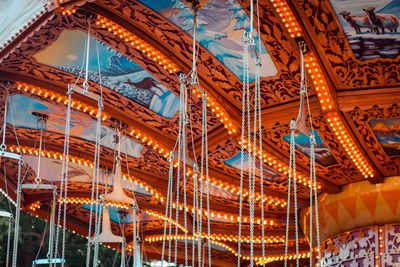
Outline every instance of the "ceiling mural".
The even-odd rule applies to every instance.
[[[168,118],[174,117],[178,110],[178,97],[139,65],[119,53],[115,50],[92,37],[90,41],[89,74],[89,79],[94,82],[100,83],[100,78],[102,85],[113,90],[126,97],[144,106],[162,116]],[[34,58],[40,63],[51,66],[78,76],[83,76],[84,70],[85,48],[87,40],[87,33],[79,30],[64,30],[56,41],[44,50],[36,54]],[[99,63],[97,59],[97,48],[99,53]],[[100,67],[101,78],[97,73]]]
[[[242,64],[243,42],[242,38],[243,30],[249,26],[249,19],[242,7],[236,0],[209,0],[198,12],[198,31],[196,36],[200,44],[209,51],[222,63],[238,77],[242,80]],[[181,28],[192,36],[193,18],[193,13],[188,5],[179,0],[154,1],[150,0],[141,0],[139,1],[156,11]],[[261,46],[261,61],[263,65],[261,72],[261,77],[268,77],[277,75],[277,70],[271,58],[264,45]],[[254,82],[254,69],[250,69],[250,80]]]
[[[43,180],[49,182],[59,182],[61,178],[62,168],[62,161],[49,158],[41,158],[41,162],[40,175]],[[75,163],[69,162],[69,181],[73,183],[92,183],[93,169],[89,167]],[[133,182],[128,180],[122,179],[121,182],[124,189],[129,190],[144,196],[151,196],[151,194],[141,186]],[[24,162],[36,172],[38,167],[38,157],[34,156],[28,156],[24,155]],[[105,185],[112,186],[113,178],[113,173],[108,176],[102,175],[99,182],[101,185]]]
[[[34,129],[38,129],[37,117],[31,114],[35,112],[48,115],[47,127],[47,131],[64,134],[65,128],[65,120],[66,108],[54,103],[41,101],[22,95],[15,95],[8,97],[9,109],[10,111],[7,115],[7,123],[16,127]],[[88,141],[95,142],[96,128],[96,120],[91,118],[89,115],[71,109],[71,125],[70,132],[71,136],[77,137]],[[122,138],[121,152],[135,158],[140,158],[143,146],[127,138],[123,137]],[[116,146],[115,140],[116,132],[108,127],[102,126],[101,129],[101,145],[114,150]]]
[[[363,60],[384,57],[397,57],[400,53],[400,31],[399,27],[400,11],[400,0],[330,0],[335,10],[348,39],[351,47],[356,57]]]
[[[314,130],[313,131],[316,140],[315,151],[315,160],[320,164],[324,166],[328,166],[334,164],[338,163],[337,162],[331,153],[329,149],[323,142],[318,132]],[[299,133],[295,135],[296,148],[302,153],[310,157],[310,142],[309,137],[303,134],[303,133]],[[282,137],[289,145],[290,143],[290,135],[286,135]]]
[[[240,150],[243,90],[243,33],[250,26],[251,2],[245,0],[199,0],[197,41],[199,43],[198,78],[208,92],[207,112],[202,113],[202,90],[188,86],[186,169],[176,160],[175,153],[186,143],[177,141],[182,125],[179,125],[179,71],[170,73],[166,62],[173,64],[176,69],[190,74],[194,19],[190,0],[66,0],[66,1],[20,0],[0,0],[0,15],[6,18],[0,23],[0,118],[3,118],[5,103],[7,103],[7,126],[4,130],[8,152],[22,153],[24,183],[33,183],[38,172],[39,125],[36,113],[48,115],[42,147],[45,153],[41,159],[40,176],[44,183],[60,185],[67,110],[65,88],[79,78],[77,85],[80,86],[86,71],[86,44],[90,40],[90,52],[88,57],[90,92],[73,94],[73,109],[71,110],[70,158],[67,203],[68,229],[87,237],[89,217],[102,210],[100,204],[90,207],[96,125],[96,103],[102,85],[106,114],[102,117],[100,162],[99,195],[112,190],[116,178],[113,171],[118,148],[115,125],[123,124],[130,138],[122,137],[122,174],[131,177],[120,182],[127,196],[137,199],[140,241],[143,255],[151,259],[160,258],[166,203],[172,204],[172,221],[179,223],[178,264],[183,264],[184,247],[182,225],[186,225],[190,235],[193,235],[193,223],[200,222],[205,239],[207,237],[208,217],[212,238],[212,266],[237,266],[236,256],[239,219],[241,222],[242,247],[240,266],[250,266],[251,217],[254,215],[255,245],[252,252],[261,260],[262,247],[260,243],[263,224],[267,250],[264,259],[257,265],[284,258],[284,246],[288,244],[288,251],[295,258],[295,219],[287,222],[289,216],[305,213],[310,204],[310,190],[319,195],[321,241],[326,230],[353,231],[342,227],[361,222],[360,218],[374,213],[375,202],[394,214],[400,210],[395,192],[375,195],[372,189],[386,185],[399,188],[400,175],[400,106],[399,101],[400,67],[400,0],[295,0],[258,1],[259,10],[255,10],[256,42],[260,36],[263,65],[260,79],[263,158],[251,158],[251,149]],[[312,115],[313,134],[315,135],[316,186],[309,186],[311,144],[308,135],[296,133],[297,211],[291,203],[288,210],[288,169],[293,148],[290,146],[290,127],[287,123],[298,114],[302,78],[307,76],[308,114]],[[49,216],[49,200],[53,194],[48,190],[23,189],[22,210],[45,220]],[[132,208],[114,203],[108,209],[113,232],[126,237],[129,245],[133,238]],[[1,156],[0,193],[8,194],[15,203],[18,197],[18,161]],[[198,185],[194,186],[194,163],[200,159],[205,144],[208,146],[208,173],[210,182],[198,175]],[[366,186],[364,195],[360,190],[336,203],[324,203],[326,197],[338,198],[346,186],[353,189],[360,180]],[[172,184],[172,198],[168,181],[170,164],[175,178],[178,170],[187,170],[186,181],[180,179]],[[300,227],[299,253],[308,258],[309,248],[304,237],[306,227]],[[194,216],[200,202],[196,202],[200,188],[203,188],[201,215]],[[249,167],[255,166],[254,174],[257,177],[254,191],[247,185],[252,181]],[[202,114],[207,116],[207,135],[202,130]],[[251,68],[251,89],[255,88],[255,70]],[[250,110],[254,112],[254,95],[250,94]],[[2,42],[13,34],[16,38],[2,46]],[[239,179],[243,160],[243,185]],[[354,205],[353,195],[363,203]],[[262,28],[257,29],[258,12]],[[187,225],[183,215],[187,204]],[[288,240],[285,239],[285,228],[288,226]],[[304,226],[308,220],[296,221]],[[270,266],[283,266],[281,261]],[[254,209],[251,197],[255,193]],[[66,244],[66,251],[70,252],[70,244]],[[304,48],[303,58],[299,50]]]
[[[286,179],[280,175],[279,175],[272,169],[267,165],[263,163],[263,176],[265,180],[273,182],[281,182]],[[233,157],[229,159],[224,161],[225,165],[232,167],[236,169],[240,170],[241,166],[241,157],[242,153],[240,152]],[[243,156],[243,160],[244,168],[245,172],[247,172],[251,163],[250,160],[250,155],[244,151]],[[257,160],[256,165],[256,176],[260,176],[259,162]]]
[[[390,156],[396,156],[400,155],[400,119],[396,118],[397,119],[375,120],[371,120],[369,123],[378,140],[382,146],[385,152]]]
[[[29,21],[39,12],[44,8],[44,1],[40,0],[20,0],[16,1],[12,0],[0,0],[0,15],[1,19],[0,32],[0,45],[16,33],[20,29]],[[11,13],[14,16],[6,16]]]

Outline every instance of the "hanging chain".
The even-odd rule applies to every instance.
[[[63,209],[63,213],[66,214],[66,197],[68,172],[69,154],[69,143],[70,131],[71,109],[71,97],[73,89],[72,85],[68,85],[68,89],[67,94],[68,98],[67,103],[67,109],[65,129],[64,149],[62,165],[62,169],[60,185],[59,205],[57,219],[57,224],[58,226],[56,231],[55,242],[55,255],[58,255],[59,239],[61,224],[61,212]],[[65,245],[65,230],[63,230],[62,247],[66,246]],[[65,216],[64,217],[64,225],[65,223]],[[64,266],[64,263],[61,265]]]
[[[2,143],[0,145],[0,150],[1,152],[5,152],[7,148],[6,144],[5,143],[6,134],[7,120],[8,102],[8,92],[7,90],[5,100],[4,115],[3,126],[2,139]]]
[[[288,254],[289,234],[290,217],[291,201],[291,193],[293,170],[293,157],[295,146],[294,132],[295,130],[295,122],[291,120],[290,131],[291,129],[290,142],[290,149],[289,164],[288,179],[287,192],[288,190],[287,197],[287,205],[286,220],[285,241],[285,248],[284,263],[284,267],[287,267]]]
[[[55,220],[55,216],[57,201],[57,190],[55,186],[53,189],[53,197],[51,203],[51,214],[50,218],[49,237],[49,245],[48,252],[47,256],[50,262],[50,267],[54,266],[53,265],[54,257],[54,240]]]
[[[86,45],[86,54],[85,75],[85,79],[82,85],[83,85],[83,94],[84,94],[88,93],[89,89],[89,82],[88,84],[89,77],[88,79],[89,73],[89,66],[90,48],[90,22],[88,22],[87,42]]]
[[[261,227],[262,242],[261,240],[262,252],[262,258],[265,258],[265,235],[264,212],[265,207],[264,190],[264,175],[263,156],[264,158],[263,152],[262,129],[262,125],[261,102],[261,85],[260,81],[261,75],[260,76],[261,66],[261,59],[262,58],[258,57],[256,63],[256,93],[257,105],[258,121],[259,155],[260,165],[259,163],[260,179],[260,185],[261,207],[261,219],[262,223]],[[262,266],[265,266],[264,262]]]
[[[242,121],[241,125],[242,129],[241,136],[241,151],[240,174],[240,180],[239,203],[238,226],[238,251],[237,266],[240,267],[241,251],[241,245],[242,223],[242,217],[243,195],[243,190],[244,168],[244,150],[245,136],[246,130],[245,132],[246,118],[246,107],[248,90],[249,62],[249,40],[246,31],[243,34],[244,47],[243,45],[243,80],[242,105]]]
[[[182,163],[183,189],[184,207],[183,211],[184,219],[184,228],[187,229],[187,175],[186,171],[187,167],[187,127],[186,127],[188,122],[187,119],[187,100],[186,87],[184,87],[184,92],[183,96],[181,95],[182,99],[183,97],[184,105],[183,110],[179,111],[182,113],[184,121],[183,120],[182,137],[182,154],[183,158]],[[184,231],[185,245],[184,243],[185,262],[185,266],[188,266],[188,242],[187,235],[188,231]]]
[[[6,260],[6,266],[9,266],[9,255],[11,247],[11,231],[13,220],[12,214],[10,214],[8,225],[8,230],[7,243]]]
[[[100,169],[99,162],[100,157],[101,139],[101,117],[103,106],[102,98],[99,96],[98,103],[98,107],[96,127],[95,145],[94,158],[94,164],[92,181],[92,185],[90,203],[89,223],[88,230],[88,234],[87,236],[88,240],[87,244],[86,261],[86,267],[90,267],[91,248],[92,244],[91,239],[92,228],[93,214],[93,208],[95,203],[97,208],[97,197],[94,201],[95,188],[98,192],[98,187],[95,186],[95,181],[98,180],[99,174],[99,167]]]
[[[12,267],[16,267],[17,265],[17,254],[18,250],[19,232],[20,210],[21,212],[21,193],[22,195],[21,185],[22,181],[21,180],[21,170],[24,163],[21,158],[18,163],[18,167],[17,194],[16,213],[15,217],[14,236],[13,250],[12,263]]]
[[[184,74],[180,74],[180,102],[179,100],[180,106],[179,122],[178,141],[178,155],[177,160],[178,164],[177,168],[176,191],[176,196],[175,200],[176,204],[175,208],[176,210],[175,220],[176,222],[175,229],[175,233],[174,262],[177,266],[178,242],[178,236],[179,208],[180,182],[181,174],[181,158],[187,156],[182,153],[183,139],[184,128],[186,127],[185,123],[186,117],[185,108],[186,96],[185,92],[186,90],[185,81],[186,83]]]
[[[295,239],[296,263],[296,267],[299,267],[299,240],[298,219],[298,215],[297,194],[297,179],[296,164],[295,153],[295,149],[293,149],[292,161],[293,167],[293,189],[294,197],[293,195],[294,213],[295,233]],[[291,134],[291,142],[293,142],[293,146],[295,146],[295,138],[294,131],[293,129],[293,134]]]
[[[190,266],[195,266],[195,261],[196,243],[197,245],[196,239],[197,237],[197,240],[201,239],[201,232],[199,236],[198,233],[197,221],[198,201],[198,191],[197,193],[198,187],[198,176],[197,165],[198,164],[194,163],[193,170],[193,198],[192,219],[192,234],[193,238],[192,243],[192,265]]]
[[[172,200],[172,191],[171,189],[173,185],[173,171],[174,165],[173,167],[174,154],[172,150],[169,155],[169,167],[168,184],[167,193],[166,204],[164,220],[164,229],[163,236],[162,251],[161,256],[162,256],[161,260],[162,266],[164,265],[164,261],[165,245],[167,229],[167,225],[171,225],[170,219],[167,218],[171,218],[172,214],[169,214],[169,207],[172,203],[171,198]],[[168,255],[170,261],[170,251],[171,253],[170,246],[168,248]]]

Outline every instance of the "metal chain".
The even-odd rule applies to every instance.
[[[202,235],[202,219],[203,199],[204,183],[206,183],[206,192],[209,181],[208,180],[208,176],[206,171],[207,165],[208,159],[206,147],[207,135],[207,122],[206,124],[207,116],[207,93],[203,90],[202,97],[202,131],[201,154],[201,166],[200,175],[202,179],[200,190],[200,199],[198,215],[199,218],[198,229],[199,234]],[[201,236],[199,236],[198,242],[198,267],[203,266],[202,263],[202,240]],[[209,218],[209,210],[207,207],[207,218]],[[209,219],[207,219],[207,232],[208,230]],[[209,235],[208,231],[206,235]]]
[[[173,163],[174,155],[173,151],[171,151],[169,157],[169,167],[168,184],[167,193],[166,204],[164,220],[164,227],[163,238],[161,258],[161,263],[163,267],[164,263],[164,258],[165,246],[167,227],[167,223],[171,224],[170,223],[168,219],[171,215],[169,213],[169,207],[171,200],[172,196],[171,193],[171,189],[173,182]],[[169,257],[170,255],[170,246],[169,248]]]
[[[261,101],[261,85],[260,81],[261,77],[261,58],[259,57],[256,62],[256,92],[257,106],[258,120],[259,154],[260,166],[259,164],[260,178],[260,185],[261,207],[261,219],[262,223],[261,228],[262,239],[261,243],[262,247],[262,258],[265,258],[265,235],[264,212],[265,205],[264,194],[264,180],[263,151],[262,128],[262,124]],[[258,0],[257,2],[257,8],[258,6]],[[264,262],[262,266],[265,266]]]
[[[50,267],[54,266],[53,265],[54,253],[54,236],[55,216],[57,196],[57,191],[55,187],[53,190],[53,197],[51,203],[50,201],[51,208],[51,212],[49,220],[49,243],[48,241],[49,246],[47,256],[49,260],[50,264],[49,263]]]
[[[314,152],[312,160],[313,164],[313,168],[312,166],[313,172],[313,181],[312,185],[314,192],[314,199],[315,215],[314,213],[315,219],[316,236],[317,246],[317,254],[318,258],[319,266],[322,266],[321,249],[320,235],[319,220],[318,198],[318,197],[316,181],[317,183],[316,178],[315,159],[315,152]]]
[[[309,206],[310,204],[309,210],[310,214],[309,215],[309,235],[310,257],[309,266],[312,267],[313,265],[312,254],[313,256],[313,203],[313,172],[314,168],[313,166],[314,164],[313,159],[315,159],[315,143],[313,134],[312,132],[309,141],[310,139],[310,176],[309,197]]]
[[[210,214],[210,193],[209,172],[209,168],[208,147],[208,134],[207,125],[206,121],[204,122],[205,126],[204,136],[205,144],[205,154],[204,152],[205,158],[205,170],[206,178],[208,182],[206,188],[206,196],[207,210],[207,214]],[[208,240],[207,244],[208,256],[208,266],[211,267],[212,265],[212,259],[211,244],[210,239],[211,235],[211,231],[210,216],[207,216],[207,230]],[[205,108],[204,114],[205,120],[207,116],[207,111]],[[206,107],[207,105],[207,101],[206,101],[204,106]]]
[[[175,228],[175,237],[174,258],[174,262],[177,266],[178,242],[178,233],[179,211],[179,197],[181,172],[181,168],[182,146],[182,137],[184,130],[182,129],[186,126],[184,125],[185,117],[184,112],[185,94],[186,89],[185,84],[185,78],[184,74],[180,74],[180,102],[179,100],[180,106],[179,122],[178,141],[178,160],[176,186],[176,196],[175,200],[176,204],[175,210],[176,209],[175,219],[176,223]]]
[[[94,254],[93,265],[94,267],[98,266],[99,243],[99,240],[102,218],[104,215],[103,209],[108,209],[102,198],[99,199],[99,193],[98,195],[99,189],[99,181],[100,175],[98,175],[96,181],[96,207],[99,207],[97,217],[95,221],[96,223],[95,227],[94,248]]]
[[[65,196],[66,196],[64,192],[66,191],[67,181],[66,172],[69,160],[68,156],[69,152],[69,142],[70,130],[71,108],[71,97],[73,89],[71,84],[70,86],[69,84],[67,94],[68,98],[67,103],[67,109],[65,129],[64,149],[62,165],[62,169],[60,185],[59,205],[57,219],[57,224],[58,226],[56,231],[55,246],[55,255],[58,255],[59,239],[61,224],[61,212],[64,208],[64,213],[66,213],[66,200]],[[64,235],[65,232],[63,230],[63,236],[62,240],[64,241]],[[64,266],[63,262],[61,266]],[[63,243],[62,247],[64,246],[64,242]]]
[[[14,229],[14,237],[13,250],[12,263],[12,267],[16,267],[17,265],[17,254],[18,250],[19,232],[20,210],[21,212],[21,196],[22,192],[21,187],[21,170],[24,163],[21,158],[18,163],[18,167],[17,194],[16,211]]]
[[[12,214],[10,214],[8,225],[8,230],[7,243],[6,260],[6,266],[9,266],[9,255],[11,247],[11,231],[13,220]]]
[[[184,93],[183,97],[181,96],[183,98],[184,104],[183,110],[179,111],[182,113],[184,121],[183,120],[182,137],[182,158],[183,156],[182,165],[183,185],[184,211],[183,216],[184,214],[184,228],[187,229],[187,175],[186,171],[187,167],[187,133],[186,129],[187,119],[187,102],[186,87],[184,87]],[[184,234],[185,241],[184,244],[185,262],[185,266],[188,266],[188,246],[187,231],[185,231]]]
[[[5,143],[6,131],[7,124],[7,120],[8,102],[8,92],[7,90],[5,100],[4,115],[3,126],[2,139],[2,143],[0,145],[0,151],[5,151],[7,147]]]
[[[239,203],[238,226],[238,249],[237,266],[240,267],[241,263],[240,258],[241,260],[241,245],[242,223],[242,217],[243,195],[243,190],[244,168],[244,153],[245,133],[246,111],[246,99],[248,87],[247,81],[247,77],[249,73],[248,65],[249,57],[249,43],[246,32],[244,32],[243,35],[244,46],[243,47],[243,78],[242,103],[242,121],[241,125],[242,129],[241,136],[241,151],[240,180]]]
[[[195,266],[195,258],[196,246],[197,242],[196,241],[196,237],[197,239],[201,238],[201,232],[199,236],[198,233],[197,221],[198,203],[198,191],[197,193],[198,187],[198,176],[197,165],[198,164],[194,163],[193,170],[193,198],[192,219],[192,234],[193,238],[192,243],[192,265],[190,266]]]
[[[286,222],[285,237],[285,248],[284,263],[284,267],[287,267],[288,253],[289,233],[290,216],[291,200],[291,190],[293,166],[293,159],[292,154],[294,154],[294,121],[291,121],[291,126],[290,124],[291,129],[290,148],[289,165],[288,180],[288,184],[287,189],[288,187],[287,202]]]
[[[293,147],[292,159],[293,175],[293,189],[294,197],[293,195],[294,209],[294,213],[295,233],[295,237],[296,257],[296,267],[299,267],[299,245],[298,238],[299,240],[298,225],[298,215],[297,194],[297,174],[296,169],[295,148],[295,138],[294,129],[291,135],[291,143]]]
[[[102,99],[103,98],[99,97],[98,102],[98,107],[96,127],[95,146],[93,175],[92,180],[92,185],[90,203],[89,221],[88,232],[88,237],[86,257],[86,267],[90,267],[91,247],[91,236],[92,230],[93,212],[94,201],[95,185],[95,181],[97,176],[98,178],[98,173],[99,165],[97,164],[99,161],[100,154],[101,138],[101,117],[103,106]]]

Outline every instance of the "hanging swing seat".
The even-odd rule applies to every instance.
[[[49,184],[38,184],[34,183],[32,184],[22,184],[21,187],[23,189],[42,190],[53,190],[57,189],[57,186]]]
[[[60,264],[65,263],[65,259],[59,258],[55,258],[53,259],[37,259],[33,261],[32,262],[32,267],[36,266],[37,265],[43,265],[56,264]]]
[[[105,207],[103,212],[102,221],[102,232],[96,238],[96,236],[92,238],[92,242],[96,241],[97,238],[99,243],[122,243],[123,241],[123,237],[119,236],[113,234],[111,228],[111,223],[109,215],[108,207]]]
[[[19,154],[9,152],[1,150],[0,151],[0,157],[3,157],[12,159],[21,160],[22,158],[23,157]]]
[[[0,217],[10,218],[11,217],[11,213],[6,211],[0,211]]]

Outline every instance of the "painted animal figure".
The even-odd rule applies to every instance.
[[[366,28],[370,29],[371,32],[375,32],[376,31],[376,27],[371,24],[369,19],[368,16],[350,16],[351,12],[345,11],[340,12],[340,13],[349,25],[354,28],[357,34],[363,33],[361,32],[361,28]]]
[[[380,28],[383,34],[384,34],[386,29],[390,30],[392,32],[397,32],[397,29],[399,25],[399,21],[398,19],[395,15],[389,14],[379,14],[375,13],[375,9],[374,7],[370,7],[366,9],[362,8],[366,13],[369,19],[371,24],[375,26],[377,29],[377,34],[379,34],[379,30]]]

